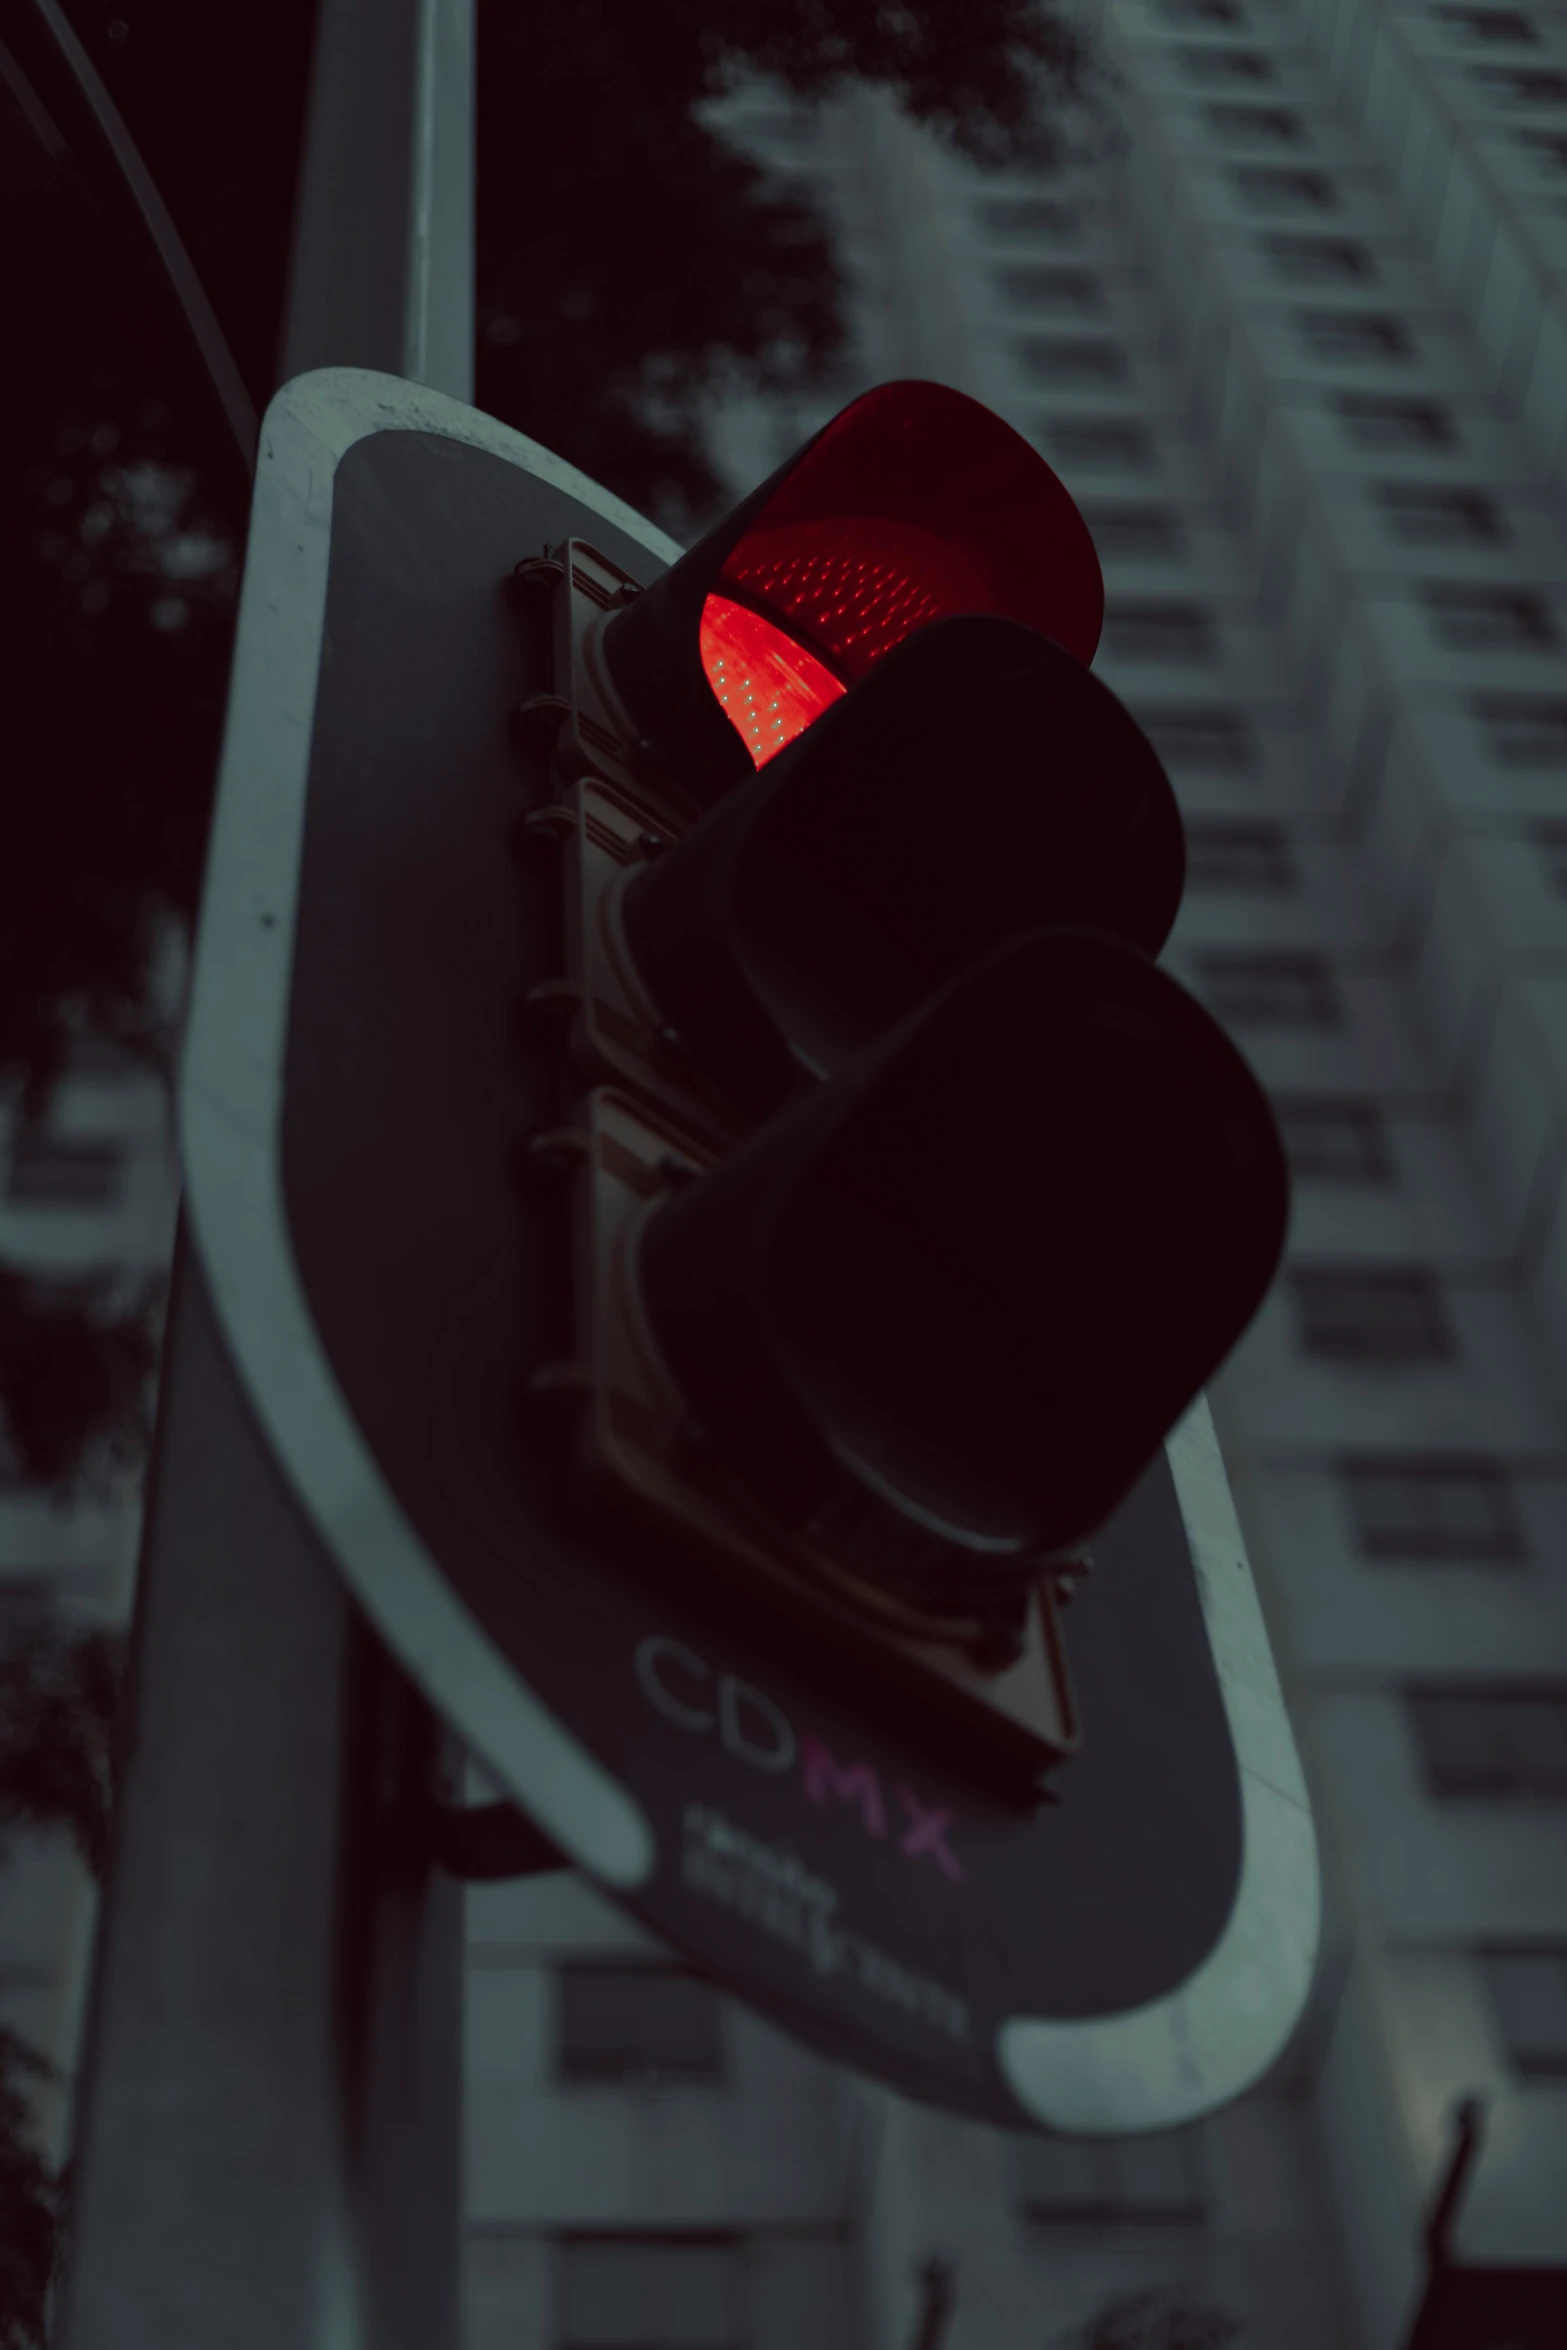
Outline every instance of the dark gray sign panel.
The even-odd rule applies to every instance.
[[[526,1423],[527,1375],[559,1350],[570,1298],[565,1195],[518,1182],[518,1146],[569,1106],[558,1058],[520,1032],[521,997],[560,966],[554,884],[507,854],[516,820],[543,788],[542,766],[507,731],[510,709],[549,682],[543,639],[501,593],[513,562],[575,532],[646,581],[678,551],[636,515],[536,446],[466,407],[400,380],[340,369],[300,378],[275,398],[264,427],[180,1102],[189,1213],[220,1319],[258,1418],[328,1550],[393,1651],[511,1795],[572,1861],[657,1934],[820,2050],[948,2107],[1000,2122],[1095,2133],[1162,2129],[1241,2092],[1279,2052],[1306,1999],[1319,1935],[1316,1852],[1302,1778],[1206,1405],[1199,1400],[1095,1548],[1095,1568],[1065,1617],[1087,1743],[1032,1812],[996,1792],[930,1735],[710,1587],[583,1525],[568,1506],[557,1448]]]

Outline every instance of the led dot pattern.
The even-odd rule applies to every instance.
[[[720,584],[734,584],[751,603],[775,614],[818,648],[836,671],[852,682],[914,631],[947,614],[988,607],[991,601],[982,567],[950,541],[916,525],[866,517],[762,531],[742,540],[725,568]]]
[[[739,732],[757,769],[806,729],[846,688],[829,668],[779,626],[756,611],[719,595],[709,594],[703,607],[699,645],[702,667],[722,708]]]

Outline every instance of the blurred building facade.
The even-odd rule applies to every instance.
[[[158,1078],[112,1050],[84,1040],[60,1082],[46,1127],[21,1130],[16,1099],[0,1096],[0,1261],[48,1284],[105,1283],[105,1302],[133,1294],[167,1267],[178,1195],[168,1092]],[[55,2064],[59,2078],[39,2085],[37,2103],[42,2149],[53,2166],[68,2152],[71,2083],[87,1997],[96,1904],[91,1879],[67,1835],[15,1833],[8,1823],[0,1843],[0,2021]],[[0,1643],[22,1632],[41,1610],[73,1630],[124,1628],[132,1611],[141,1516],[137,1495],[122,1476],[93,1481],[70,1503],[30,1484],[0,1421]]]
[[[802,118],[758,90],[732,110],[735,135],[809,186],[837,224],[853,295],[854,370],[819,409],[720,417],[717,435],[744,487],[861,384],[901,373],[943,378],[987,401],[1037,442],[1086,510],[1106,565],[1104,673],[1160,745],[1188,819],[1189,890],[1168,960],[1235,1033],[1275,1097],[1297,1175],[1286,1272],[1213,1397],[1316,1806],[1327,1894],[1324,1953],[1309,2013],[1272,2075],[1230,2110],[1177,2137],[1109,2145],[1016,2139],[921,2112],[809,2057],[687,1975],[574,1880],[542,1877],[469,1895],[466,2350],[1062,2350],[1105,2307],[1143,2292],[1234,2319],[1259,2350],[1400,2350],[1426,2290],[1425,2221],[1448,2168],[1459,2099],[1488,2101],[1457,2250],[1509,2272],[1567,2256],[1567,522],[1567,10],[1403,0],[1110,0],[1104,19],[1120,140],[1051,174],[981,175],[866,97]],[[144,1079],[86,1064],[63,1087],[50,1134],[0,1152],[0,1252],[57,1272],[166,1257],[174,1199],[162,1097]],[[0,2017],[69,2061],[79,2024],[92,1902],[64,1846],[19,1843],[0,1894]],[[127,1610],[137,1527],[124,1508],[54,1510],[14,1481],[0,1488],[0,1598],[47,1590],[103,1621]],[[1525,2343],[1498,2293],[1474,2349]]]
[[[719,418],[736,489],[752,483],[860,385],[902,373],[945,379],[991,404],[1037,443],[1088,513],[1107,573],[1107,625],[1097,664],[1162,749],[1187,817],[1191,875],[1168,960],[1235,1033],[1275,1097],[1296,1170],[1287,1270],[1213,1399],[1318,1811],[1327,1893],[1325,1948],[1310,2012],[1272,2075],[1232,2109],[1177,2137],[1109,2146],[1019,2140],[917,2111],[811,2061],[738,2010],[711,2007],[577,1888],[540,1882],[473,1895],[468,2306],[471,2350],[785,2344],[916,2350],[924,2323],[952,2350],[1045,2350],[1142,2292],[1193,2313],[1228,2314],[1260,2350],[1393,2350],[1409,2340],[1426,2290],[1425,2224],[1450,2167],[1460,2099],[1487,2100],[1453,2256],[1511,2271],[1567,2256],[1567,1226],[1562,1207],[1567,1068],[1567,11],[1452,5],[1291,6],[1284,0],[1111,0],[1103,19],[1120,137],[1061,172],[1001,177],[957,163],[877,100],[801,117],[758,90],[729,113],[733,134],[811,192],[837,224],[853,291],[855,371],[817,408]],[[1532,2340],[1499,2287],[1457,2339],[1481,2349]],[[955,2263],[948,2315],[928,2300],[931,2258]]]

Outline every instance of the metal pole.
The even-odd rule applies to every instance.
[[[280,380],[326,365],[356,365],[402,374],[467,401],[472,398],[474,319],[473,0],[321,0]]]
[[[125,1769],[95,1965],[75,2138],[71,2230],[57,2339],[69,2350],[456,2350],[462,1943],[461,1887],[433,1869],[425,1820],[448,1742],[357,1615],[270,1455],[224,1347],[198,1259],[181,1226],[138,1587]],[[473,293],[472,0],[321,0],[283,355],[285,373],[336,363],[376,366],[470,397]]]
[[[921,2299],[914,2350],[941,2350],[955,2303],[956,2269],[953,2262],[938,2255],[932,2255],[920,2265],[919,2273]]]
[[[1449,2161],[1425,2228],[1428,2266],[1433,2269],[1448,2265],[1450,2241],[1467,2183],[1483,2147],[1486,2118],[1486,2100],[1474,2094],[1460,2099],[1453,2113],[1453,2143]]]

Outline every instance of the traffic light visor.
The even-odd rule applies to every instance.
[[[1103,584],[1090,533],[1065,488],[1027,440],[981,404],[943,385],[898,381],[855,400],[606,628],[603,654],[617,690],[644,735],[701,802],[709,802],[754,771],[890,652],[935,620],[982,613],[1020,622],[1087,663],[1096,649],[1103,615]]]

